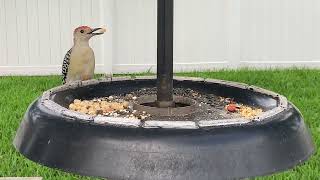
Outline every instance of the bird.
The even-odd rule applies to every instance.
[[[89,40],[94,36],[103,34],[107,30],[104,28],[91,28],[88,26],[80,26],[74,30],[73,35],[73,45],[71,49],[67,51],[66,55],[64,57],[62,67],[62,80],[63,84],[68,84],[75,81],[83,81],[93,79],[94,75],[95,65],[95,57],[93,49],[89,46]]]

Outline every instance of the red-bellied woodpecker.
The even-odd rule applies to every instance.
[[[89,45],[90,38],[94,36],[103,34],[106,30],[103,28],[95,28],[93,29],[87,26],[82,26],[75,29],[73,34],[74,38],[74,44],[72,48],[68,51],[64,58],[62,68],[62,72],[63,84],[69,83],[75,81],[81,80],[82,81],[92,79],[94,75],[95,63],[95,58],[94,53],[92,49]]]

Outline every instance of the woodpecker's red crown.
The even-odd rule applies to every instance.
[[[93,29],[88,26],[81,26],[77,28],[73,31],[76,32],[82,30],[87,30],[87,29],[91,30]]]

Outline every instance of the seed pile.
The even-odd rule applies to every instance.
[[[252,118],[261,114],[262,114],[263,110],[262,112],[262,109],[258,108],[254,108],[247,106],[241,105],[239,111],[240,115],[243,117],[248,118]]]
[[[234,113],[239,113],[241,117],[248,118],[252,118],[259,115],[263,112],[263,110],[259,108],[253,108],[242,104],[238,104],[233,103],[229,104],[224,108],[229,112]]]
[[[70,110],[89,115],[95,116],[100,115],[112,117],[122,117],[138,119],[145,119],[151,115],[145,112],[141,112],[134,110],[130,102],[113,96],[109,96],[108,98],[99,98],[91,100],[83,100],[75,99],[69,106]],[[133,97],[126,97],[131,99],[132,100],[137,98],[132,96]]]

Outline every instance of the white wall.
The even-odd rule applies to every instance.
[[[97,65],[97,72],[131,72],[155,70],[156,58],[156,0],[0,0],[0,75],[17,74],[59,74],[62,60],[65,53],[72,45],[72,33],[74,28],[80,25],[88,25],[94,27],[106,24],[111,30],[106,34],[90,41],[96,53]],[[246,66],[255,67],[263,67],[278,66],[282,67],[297,66],[320,67],[320,0],[175,0],[175,28],[174,59],[176,71],[222,68],[234,68]]]
[[[87,24],[93,27],[96,27],[107,22],[112,26],[112,20],[113,0],[0,0],[0,75],[7,74],[59,74],[61,71],[61,66],[62,60],[65,54],[72,46],[72,37],[73,29],[83,24]],[[102,37],[96,38],[91,41],[92,46],[95,50],[97,63],[97,71],[101,72],[110,71],[106,65],[105,59],[111,59],[112,52],[112,48],[110,44],[113,41],[110,33]],[[111,9],[103,13],[103,9]]]

